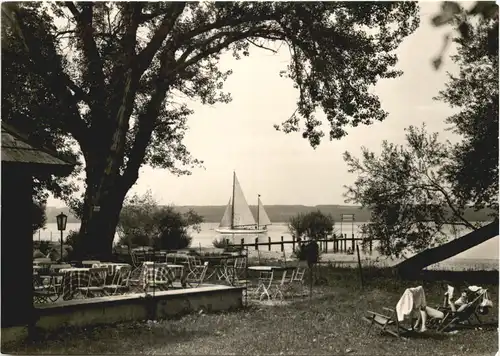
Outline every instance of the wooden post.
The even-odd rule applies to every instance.
[[[370,255],[372,255],[372,241],[373,241],[371,237],[370,237],[369,241],[369,245]]]
[[[351,238],[352,244],[352,250],[354,253],[355,246],[354,233],[352,233],[352,240]]]
[[[348,251],[347,250],[347,233],[345,233],[344,236],[344,252]]]
[[[328,236],[325,242],[325,253],[329,252],[328,251]]]
[[[292,236],[292,250],[295,251],[295,236]]]
[[[357,253],[358,264],[360,276],[361,289],[363,289],[363,279],[362,268],[360,256],[359,247],[360,246],[356,245],[356,249]]]
[[[335,234],[333,237],[333,249],[334,253],[338,252],[338,242]]]
[[[241,250],[245,249],[244,248],[244,238],[241,238],[240,244],[241,246]]]
[[[309,265],[309,290],[309,296],[310,302],[312,298],[313,284],[313,276],[312,265]]]
[[[248,256],[249,254],[248,247],[245,247],[245,307],[249,306],[248,305],[248,282],[249,278],[248,271]],[[245,239],[242,239],[242,243],[243,241]]]
[[[268,251],[271,251],[271,238],[272,237],[268,236]]]
[[[258,250],[258,238],[255,238],[255,250]]]
[[[281,252],[284,252],[284,238],[285,237],[281,236]]]

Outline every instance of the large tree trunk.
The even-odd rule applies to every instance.
[[[127,191],[119,174],[108,174],[104,172],[100,174],[95,174],[96,170],[91,168],[87,168],[87,186],[85,194],[82,218],[80,230],[80,242],[78,245],[78,258],[84,258],[102,260],[106,261],[110,259],[112,255],[112,245],[120,214]]]
[[[111,198],[97,199],[95,205],[86,203],[83,218],[81,222],[80,233],[81,243],[80,248],[81,258],[94,259],[105,261],[109,260],[112,255],[112,246],[115,233],[124,199],[124,197],[115,196]]]
[[[497,220],[484,226],[461,237],[439,246],[424,251],[402,262],[395,266],[399,274],[403,276],[408,276],[419,272],[424,268],[452,257],[482,243],[494,237],[498,236],[499,232],[499,224]]]

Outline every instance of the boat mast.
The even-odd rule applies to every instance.
[[[233,186],[232,197],[231,202],[232,200],[231,215],[231,230],[234,230],[234,206],[235,188],[235,171],[233,171]]]
[[[257,231],[259,228],[259,215],[260,203],[259,205],[260,199],[260,194],[258,194],[257,210]]]

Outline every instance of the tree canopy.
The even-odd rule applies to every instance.
[[[467,39],[457,37],[458,53],[451,58],[459,66],[459,75],[449,74],[449,81],[436,99],[444,102],[457,109],[457,113],[447,118],[447,122],[451,125],[455,133],[459,134],[463,140],[453,147],[451,154],[453,158],[448,168],[449,181],[453,183],[454,195],[460,198],[463,204],[472,204],[477,210],[486,207],[498,211],[498,132],[499,118],[498,103],[499,98],[498,79],[499,75],[498,66],[498,18],[481,20],[477,25],[471,28],[471,36]],[[490,32],[496,26],[497,36],[496,46],[492,46],[489,40]]]
[[[498,22],[498,4],[494,1],[479,1],[473,2],[471,6],[467,9],[462,6],[458,3],[453,1],[442,1],[440,10],[432,19],[432,24],[437,27],[448,25],[452,25],[454,29],[458,32],[462,40],[469,41],[477,34],[474,30],[474,22],[478,20],[481,21],[488,21],[492,20],[493,25],[488,28],[486,32],[480,35],[484,41],[483,48],[490,54],[498,53],[498,35],[499,31]],[[448,46],[454,37],[451,33],[447,33],[444,38],[443,44],[440,51],[433,61],[433,65],[438,70],[443,62],[443,58],[446,54]]]
[[[202,163],[190,155],[183,142],[188,116],[193,112],[181,98],[199,100],[203,103],[229,102],[231,96],[223,91],[223,83],[232,72],[219,70],[218,62],[222,53],[231,52],[235,58],[248,55],[250,46],[265,48],[271,41],[286,44],[290,52],[290,62],[281,74],[289,78],[299,93],[296,113],[280,126],[286,132],[297,131],[304,125],[303,135],[315,148],[324,134],[320,128],[321,121],[314,115],[320,109],[325,113],[330,127],[328,134],[331,139],[338,139],[346,134],[345,128],[382,120],[387,116],[378,97],[370,91],[379,79],[397,77],[402,73],[394,68],[398,58],[394,53],[404,38],[412,33],[418,25],[418,6],[412,2],[190,2],[58,2],[53,4],[39,3],[2,4],[2,10],[6,17],[3,44],[14,47],[19,56],[26,56],[27,72],[40,80],[63,111],[60,120],[47,118],[47,125],[67,138],[75,140],[85,166],[85,191],[82,198],[73,201],[72,207],[82,220],[81,231],[88,243],[89,253],[110,253],[112,240],[124,198],[138,177],[140,167],[145,164],[169,170],[175,174],[189,174],[189,168]]]
[[[406,145],[396,145],[383,140],[380,156],[362,146],[362,159],[355,158],[348,152],[344,153],[344,159],[348,165],[350,173],[356,174],[357,178],[353,186],[347,187],[346,201],[359,203],[371,209],[370,222],[362,227],[362,232],[368,237],[381,238],[378,248],[383,255],[399,257],[409,252],[417,252],[435,244],[441,243],[445,237],[443,226],[448,223],[469,223],[461,218],[462,211],[451,194],[442,172],[447,156],[447,147],[439,141],[437,134],[428,134],[424,126],[420,128],[411,126],[407,129]],[[452,209],[453,214],[447,214],[447,208]]]
[[[364,147],[361,160],[346,152],[344,157],[349,166],[350,172],[358,175],[354,185],[347,188],[346,198],[371,209],[371,222],[363,227],[368,236],[381,238],[380,250],[384,255],[399,256],[409,252],[418,252],[448,240],[444,228],[446,224],[460,225],[472,230],[478,229],[479,225],[464,218],[463,212],[466,207],[472,206],[476,209],[489,208],[494,219],[498,218],[498,40],[495,51],[490,42],[491,29],[498,25],[498,18],[480,20],[470,28],[469,36],[454,38],[458,46],[458,53],[451,58],[459,67],[458,75],[448,74],[449,81],[436,99],[444,102],[457,109],[457,113],[446,119],[455,133],[462,137],[457,144],[439,141],[437,133],[428,133],[424,127],[418,128],[411,126],[407,129],[406,145],[396,145],[383,141],[382,153],[378,156]],[[471,233],[470,238],[462,240],[453,247],[454,253],[458,253],[474,244],[480,243],[494,236],[481,236]]]

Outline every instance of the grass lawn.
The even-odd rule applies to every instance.
[[[314,287],[315,298],[311,302],[306,298],[282,306],[253,305],[244,310],[229,313],[209,314],[200,313],[188,315],[176,320],[133,323],[83,329],[68,329],[44,336],[41,340],[25,345],[2,350],[7,353],[40,354],[101,354],[114,353],[118,354],[233,355],[260,355],[264,354],[287,355],[323,355],[341,354],[364,355],[493,355],[498,351],[497,320],[497,286],[487,286],[495,306],[484,319],[495,323],[491,326],[480,329],[461,329],[455,334],[436,334],[432,332],[416,335],[404,340],[381,334],[375,329],[367,336],[368,323],[361,319],[367,310],[382,311],[382,306],[395,306],[405,288],[420,284],[424,286],[429,306],[441,303],[442,293],[439,283],[421,283],[399,281],[373,273],[366,273],[367,285],[361,292],[356,271],[327,268],[320,272],[322,285]]]

